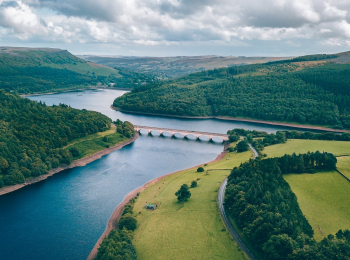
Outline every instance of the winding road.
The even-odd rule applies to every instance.
[[[222,218],[227,229],[231,235],[235,240],[240,248],[245,252],[249,259],[254,260],[258,260],[258,259],[249,248],[245,243],[236,230],[233,226],[231,222],[226,214],[225,209],[223,204],[224,200],[224,196],[227,183],[227,177],[221,185],[218,194],[218,200],[219,210]],[[254,160],[257,156],[258,158],[258,153],[255,149],[250,143],[249,146],[252,151],[253,151],[254,155]]]

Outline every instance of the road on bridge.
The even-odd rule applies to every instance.
[[[258,260],[258,259],[245,243],[239,234],[233,226],[227,215],[223,204],[224,200],[224,196],[227,183],[227,177],[221,185],[218,194],[218,200],[219,210],[222,218],[227,229],[231,235],[235,240],[240,248],[245,252],[249,259],[254,260]],[[255,149],[250,143],[249,146],[252,151],[253,151],[254,155],[254,160],[257,156],[258,158],[258,153]]]

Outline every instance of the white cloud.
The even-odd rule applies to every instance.
[[[324,44],[349,46],[350,37],[350,1],[334,0],[267,0],[263,1],[247,0],[130,0],[36,0],[6,1],[0,0],[0,26],[2,39],[19,38],[22,42],[34,40],[43,42],[82,43],[100,43],[113,44],[117,46],[130,44],[144,46],[171,46],[190,43],[211,42],[234,46],[250,45],[247,41],[291,41],[300,39],[319,40]]]

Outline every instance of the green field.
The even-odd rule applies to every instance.
[[[119,143],[121,143],[127,140],[128,138],[119,133],[116,132],[116,130],[115,126],[112,126],[111,129],[104,132],[101,132],[81,138],[77,140],[76,140],[65,147],[67,149],[69,149],[73,147],[77,148],[80,153],[80,155],[73,158],[75,159],[79,159],[93,154],[106,148],[111,147]],[[107,137],[107,141],[102,140],[105,137]]]
[[[350,156],[346,156],[342,157],[338,157],[337,160],[337,169],[350,179]]]
[[[231,170],[219,170],[222,169],[231,169],[236,166],[252,157],[252,153],[249,151],[240,154],[228,153],[225,158],[220,161],[207,165],[204,172],[198,173],[195,169],[185,170],[167,177],[142,192],[135,204],[134,211],[137,216],[138,226],[135,233],[133,242],[135,246],[140,259],[245,259],[244,254],[240,250],[227,231],[226,231],[218,210],[217,199],[218,190],[222,182]],[[175,193],[183,183],[190,185],[191,181],[199,179],[197,188],[190,189],[192,195],[189,201],[182,205],[178,203],[176,198]],[[144,208],[147,203],[157,203],[160,207],[154,211],[149,211]]]
[[[301,209],[304,214],[313,228],[315,233],[315,239],[320,240],[329,234],[335,234],[340,229],[350,229],[350,203],[349,198],[350,186],[350,182],[346,181],[345,178],[335,171],[312,174],[294,174],[284,175],[285,180],[289,183],[293,191],[296,195]],[[321,228],[323,235],[319,230]]]
[[[346,155],[350,155],[350,142],[342,141],[334,141],[316,140],[312,140],[292,139],[283,144],[278,144],[266,147],[263,151],[263,153],[266,153],[268,157],[280,157],[286,154],[290,154],[294,153],[299,154],[307,153],[308,151],[313,152],[317,151],[333,153],[335,156]]]

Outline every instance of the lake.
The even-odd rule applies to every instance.
[[[0,260],[69,259],[86,259],[98,239],[103,232],[107,222],[113,211],[122,200],[126,194],[150,180],[168,173],[184,169],[213,160],[222,152],[223,145],[219,143],[142,135],[136,141],[120,150],[111,153],[83,167],[79,167],[61,172],[41,182],[0,197]],[[270,133],[279,130],[287,130],[291,128],[232,121],[169,118],[127,114],[109,109],[115,97],[122,95],[126,91],[108,90],[94,90],[96,91],[73,92],[29,97],[30,99],[44,102],[48,105],[64,103],[76,108],[99,111],[113,119],[126,120],[138,125],[142,125],[208,132],[225,133],[228,129],[239,128],[251,129],[266,131]]]

